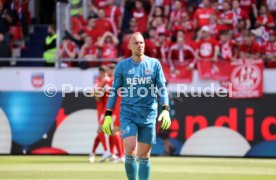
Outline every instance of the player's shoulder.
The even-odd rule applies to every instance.
[[[154,64],[158,65],[160,63],[158,59],[153,57],[145,56],[147,58],[145,58],[148,63]]]
[[[121,60],[117,63],[116,67],[117,66],[123,67],[127,65],[126,64],[130,61],[130,58],[126,58]]]

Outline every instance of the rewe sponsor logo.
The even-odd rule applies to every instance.
[[[138,77],[136,78],[127,78],[126,80],[128,85],[132,85],[143,84],[151,84],[151,78],[149,77]]]

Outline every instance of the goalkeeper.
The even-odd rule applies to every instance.
[[[163,109],[157,120],[162,121],[161,126],[162,129],[168,129],[171,124],[169,113],[168,99],[168,95],[165,84],[165,78],[160,64],[158,60],[144,55],[145,44],[144,39],[141,33],[137,32],[131,35],[129,43],[129,48],[132,52],[132,56],[118,63],[115,69],[114,76],[114,80],[108,101],[104,122],[102,127],[105,134],[111,135],[112,113],[118,94],[118,89],[122,98],[120,116],[120,129],[125,149],[125,170],[129,180],[135,180],[138,174],[140,180],[148,180],[150,176],[150,153],[152,145],[156,140],[156,133],[157,101],[157,93],[159,93],[160,104],[162,105]],[[139,168],[138,170],[137,159],[139,163]]]

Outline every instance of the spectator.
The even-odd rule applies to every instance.
[[[251,16],[252,12],[255,17],[256,19],[257,15],[256,0],[240,0],[240,5],[241,9],[245,10],[248,15]]]
[[[117,46],[119,42],[118,38],[111,33],[109,32],[107,32],[99,39],[98,44],[98,48],[102,49],[101,50],[101,56],[104,60],[105,59],[115,60],[118,56]]]
[[[129,23],[130,26],[129,29],[134,32],[138,31],[137,20],[136,18],[131,18],[130,22]]]
[[[106,5],[104,8],[105,12],[105,14],[106,18],[110,18],[109,19],[112,24],[114,31],[115,29],[114,34],[117,35],[119,34],[121,30],[122,20],[122,13],[120,8],[115,5],[116,0],[107,0]]]
[[[153,28],[152,27],[149,31],[149,33],[145,33],[143,34],[145,42],[145,55],[152,57],[156,57],[156,53],[155,44],[154,45],[155,40],[150,39],[154,36],[155,38],[156,32],[155,34],[156,30]],[[149,36],[151,35],[152,37]]]
[[[274,0],[266,0],[266,3],[268,7],[271,14],[272,14],[274,18],[274,22],[276,25],[276,1]]]
[[[71,29],[74,34],[76,34],[83,30],[86,25],[87,27],[87,22],[82,15],[81,11],[79,11],[78,14],[77,14],[73,16],[72,15],[70,19],[71,23]]]
[[[56,46],[56,41],[57,37],[56,30],[56,26],[53,24],[48,26],[48,35],[45,39],[44,43],[42,47],[43,51],[44,51],[43,55],[44,61],[45,59],[45,64],[43,64],[47,67],[53,67],[55,64],[55,58],[57,49]]]
[[[221,31],[220,34],[220,50],[219,57],[224,60],[229,61],[235,60],[234,59],[234,43],[235,43],[233,39],[232,41],[229,31]]]
[[[159,32],[158,35],[157,40],[155,42],[156,53],[156,57],[161,63],[162,64],[167,64],[165,65],[169,64],[168,60],[167,57],[168,59],[168,54],[171,43],[166,36],[165,30],[164,32]]]
[[[163,7],[157,6],[155,6],[153,12],[152,10],[153,14],[152,13],[150,17],[149,16],[148,25],[148,29],[154,27],[152,28],[156,28],[156,32],[159,33],[157,32],[162,32],[166,30],[167,26],[167,20],[164,16]]]
[[[97,31],[97,36],[96,40],[97,39],[102,36],[103,36],[105,32],[112,32],[113,34],[114,30],[113,27],[110,21],[105,17],[105,13],[104,9],[99,9],[98,13],[98,17],[99,17],[96,21],[95,27],[95,31]]]
[[[65,36],[64,38],[63,36],[63,40],[61,45],[58,51],[58,57],[61,58],[65,58],[74,59],[77,55],[76,49],[76,45],[71,41],[69,37]],[[65,67],[71,67],[73,63],[72,63],[69,61],[61,64]]]
[[[171,0],[152,0],[153,8],[151,9],[155,11],[156,7],[162,7],[163,11],[163,16],[167,18],[169,17],[171,4]],[[150,14],[154,14],[156,13],[152,13]]]
[[[209,27],[207,26],[203,26],[201,29],[201,38],[198,42],[197,44],[197,48],[196,53],[199,60],[209,60],[216,61],[218,60],[219,48],[219,44],[216,39],[212,38],[211,35],[211,31]]]
[[[71,16],[75,16],[80,14],[80,11],[81,13],[83,9],[82,8],[82,0],[68,0],[68,3],[70,3],[70,14]]]
[[[272,30],[275,26],[274,19],[272,15],[270,13],[267,6],[265,5],[261,5],[260,10],[260,15],[257,17],[256,22],[256,27],[266,27],[264,28],[268,31]]]
[[[130,31],[126,31],[123,37],[121,48],[122,54],[123,57],[126,58],[130,56],[131,56],[131,52],[129,48],[128,47],[130,36],[133,32],[134,31],[128,30]]]
[[[152,12],[152,13],[149,18],[148,21],[148,28],[152,27],[156,27],[156,28],[161,24],[163,24],[158,22],[163,22],[165,18],[164,19],[164,15],[163,8],[159,6],[156,6]]]
[[[148,32],[149,38],[148,38],[152,43],[156,43],[155,42],[157,39],[158,33],[157,35],[156,28],[152,27],[150,28],[149,28]]]
[[[270,32],[270,37],[268,42],[266,44],[265,42],[264,49],[264,55],[263,57],[265,61],[267,67],[272,68],[276,68],[276,32],[272,30]]]
[[[257,11],[256,2],[255,4],[256,0],[240,0],[240,5],[241,9],[245,10],[245,11],[249,17],[251,22],[251,26],[254,27],[255,20],[258,15]]]
[[[187,12],[183,12],[181,15],[181,19],[179,25],[174,26],[173,31],[174,29],[173,33],[175,36],[176,32],[180,31],[180,30],[185,32],[185,42],[189,43],[193,40],[194,36],[194,30],[193,23],[194,22],[190,21],[189,16]]]
[[[194,16],[193,20],[194,18],[194,26],[196,30],[199,29],[205,25],[208,25],[209,23],[209,21],[210,15],[215,14],[215,10],[211,8],[210,3],[210,1],[208,0],[203,0],[203,6],[202,8],[198,8],[195,12]]]
[[[213,14],[211,15],[210,15],[208,28],[209,26],[211,34],[212,37],[217,39],[219,35],[220,27],[218,23],[217,22],[217,16]]]
[[[182,65],[187,63],[190,64],[194,63],[195,57],[195,53],[193,49],[189,46],[185,44],[185,36],[183,31],[178,31],[177,36],[177,42],[173,45],[171,46],[169,50],[168,59],[170,66],[171,72],[174,72],[175,70],[175,65]]]
[[[234,36],[235,42],[238,46],[242,44],[243,40],[243,35],[246,30],[246,23],[245,19],[239,19],[238,22],[237,26],[234,30]]]
[[[24,37],[27,37],[28,35],[29,29],[28,31],[28,26],[31,22],[31,17],[29,9],[29,4],[30,0],[22,0],[20,3],[20,8],[18,9],[19,15],[19,19],[22,26]]]
[[[166,31],[167,29],[167,23],[164,21],[166,21],[165,18],[157,17],[152,22],[152,23],[150,27],[151,28],[155,28],[157,33]]]
[[[136,0],[135,3],[135,8],[132,13],[132,16],[136,19],[137,25],[137,31],[142,32],[140,33],[145,33],[147,30],[147,26],[148,12],[146,11],[144,6],[143,5],[143,1],[141,0]]]
[[[97,38],[99,37],[98,33],[100,32],[96,30],[96,24],[97,18],[93,17],[89,17],[88,20],[88,24],[85,28],[84,26],[84,32],[89,36],[92,38],[93,42],[97,42],[98,40]]]
[[[234,17],[234,15],[232,11],[231,10],[230,4],[226,1],[225,0],[222,4],[223,8],[222,12],[218,15],[218,20],[219,28],[220,32],[221,30],[225,30],[228,31],[233,29]]]
[[[246,29],[249,29],[251,26],[250,19],[249,21],[249,16],[246,11],[240,8],[240,5],[239,0],[233,0],[232,5],[232,7],[234,15],[234,23],[233,21],[234,28],[237,28],[238,22],[241,19],[245,20],[246,25]]]
[[[0,32],[4,37],[4,42],[9,43],[9,29],[10,25],[14,22],[16,15],[17,14],[13,12],[15,11],[12,11],[8,8],[5,7],[3,2],[1,1],[3,0],[0,0]]]
[[[181,20],[181,16],[183,12],[187,12],[182,8],[182,4],[181,0],[175,0],[174,3],[174,8],[171,12],[170,15],[169,27],[173,27],[177,25],[179,25],[179,24]]]
[[[6,43],[4,40],[4,35],[0,33],[0,50],[1,48],[0,54],[0,58],[10,58],[12,53],[11,54],[11,50],[10,48]],[[0,60],[0,67],[3,66],[9,66],[9,61],[4,61]]]
[[[104,8],[107,4],[107,0],[91,0],[92,4],[95,8],[100,9]]]
[[[83,46],[82,46],[80,51],[79,56],[80,59],[84,59],[88,61],[95,61],[95,60],[98,56],[98,52],[97,48],[93,43],[92,38],[90,36],[86,36],[85,38],[85,42]],[[94,66],[94,63],[90,63],[88,64],[93,64]]]
[[[241,45],[239,48],[239,58],[241,58],[246,59],[244,58],[251,59],[255,59],[260,58],[260,57],[262,50],[262,49],[255,40],[255,37],[253,33],[249,31],[248,31],[246,32],[245,32],[242,44]]]
[[[65,36],[67,36],[70,40],[76,44],[78,49],[79,49],[83,46],[85,37],[88,36],[84,31],[81,31],[77,34],[72,34],[67,31],[65,31]]]
[[[215,11],[215,15],[219,14],[223,8],[222,6],[222,2],[224,1],[220,0],[217,0],[219,1],[210,1],[210,5],[211,3],[210,7]],[[203,5],[202,3],[201,6]]]

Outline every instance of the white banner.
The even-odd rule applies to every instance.
[[[0,80],[0,91],[43,91],[46,86],[50,85],[54,85],[58,91],[62,91],[62,85],[69,84],[74,87],[83,88],[88,88],[93,86],[94,80],[98,74],[97,68],[91,69],[85,71],[75,68],[65,69],[43,68],[4,68],[0,70],[0,76],[2,77]]]
[[[98,68],[93,68],[86,70],[81,70],[77,68],[62,69],[46,68],[2,68],[0,71],[0,91],[43,91],[45,87],[50,84],[54,85],[58,91],[62,91],[62,85],[69,84],[74,87],[83,88],[89,88],[93,86],[95,78],[98,76]],[[276,70],[272,69],[264,69],[264,93],[276,93]],[[194,71],[193,77],[193,81],[187,85],[187,89],[193,88],[202,87],[200,88],[208,87],[212,84],[216,87],[220,87],[220,83],[218,81],[206,80],[200,80],[198,76],[198,72]],[[177,84],[173,83],[168,84],[169,91],[176,92],[177,90]]]

